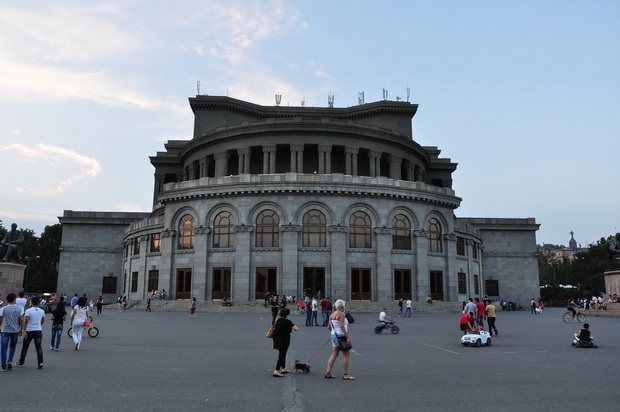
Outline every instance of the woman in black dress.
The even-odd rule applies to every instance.
[[[275,325],[276,318],[280,309],[279,306],[279,301],[278,296],[279,295],[275,294],[271,296],[270,305],[272,313],[272,326]]]
[[[288,318],[290,314],[290,309],[284,307],[280,312],[280,316],[275,323],[274,328],[273,343],[273,347],[279,351],[279,355],[273,375],[275,377],[283,377],[285,373],[290,372],[285,368],[286,360],[286,356],[290,343],[291,335],[292,331],[297,331],[298,327],[293,324]]]

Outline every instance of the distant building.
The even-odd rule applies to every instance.
[[[423,302],[428,294],[436,300],[458,302],[470,296],[487,296],[523,302],[540,295],[535,233],[539,226],[534,219],[457,218],[454,213],[461,201],[452,188],[452,175],[458,164],[440,156],[438,147],[422,146],[413,140],[412,121],[418,106],[407,102],[382,101],[346,108],[330,108],[262,106],[226,97],[200,95],[188,100],[195,116],[193,139],[167,142],[164,150],[151,157],[154,173],[153,210],[147,214],[65,211],[61,218],[63,233],[58,290],[73,293],[105,294],[107,300],[120,293],[132,300],[145,299],[152,289],[166,289],[171,299],[218,300],[228,296],[238,303],[263,300],[266,293],[321,295],[357,301],[390,302],[401,297]]]
[[[571,262],[576,256],[579,251],[576,240],[573,238],[574,232],[570,231],[571,237],[569,241],[569,248],[555,250],[554,252],[556,261],[562,262],[567,261]]]

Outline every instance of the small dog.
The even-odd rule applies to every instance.
[[[309,373],[310,371],[310,365],[307,363],[302,363],[298,361],[300,360],[296,360],[295,363],[295,371],[301,371],[304,373]]]

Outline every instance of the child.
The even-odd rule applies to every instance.
[[[589,330],[589,325],[588,323],[584,323],[583,327],[579,332],[574,334],[576,340],[582,342],[592,341],[594,338],[591,334]]]

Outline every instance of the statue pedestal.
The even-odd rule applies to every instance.
[[[16,294],[23,290],[23,284],[26,266],[27,265],[5,262],[0,262],[0,290],[2,294],[1,300],[5,300],[7,294],[12,292]]]
[[[606,292],[609,296],[615,294],[620,295],[620,270],[615,270],[613,271],[608,271],[604,272],[605,284]]]

